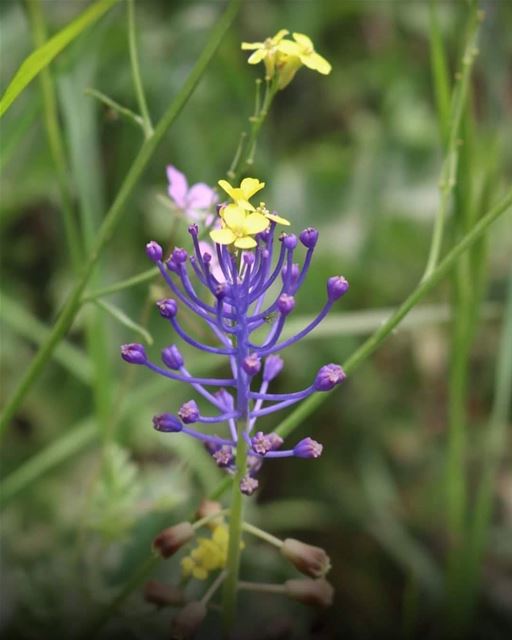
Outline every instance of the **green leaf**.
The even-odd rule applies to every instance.
[[[143,327],[131,319],[124,311],[113,305],[100,300],[96,300],[95,304],[104,310],[120,323],[142,336],[145,341],[151,346],[153,343],[153,339],[150,333]]]
[[[44,44],[29,55],[22,64],[8,86],[0,102],[0,117],[4,114],[15,100],[28,85],[42,70],[48,66],[53,59],[84,31],[120,0],[98,0],[78,17]]]

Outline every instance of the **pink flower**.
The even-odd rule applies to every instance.
[[[209,227],[214,219],[214,215],[210,210],[218,201],[218,197],[215,191],[210,187],[204,183],[196,183],[189,188],[186,176],[172,165],[168,165],[166,169],[168,181],[168,194],[178,209],[182,211],[190,221],[195,222],[202,221]]]

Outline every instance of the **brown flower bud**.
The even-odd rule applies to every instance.
[[[306,575],[316,578],[324,577],[331,568],[330,559],[324,550],[318,547],[303,543],[294,539],[289,538],[284,540],[281,550],[282,555],[288,559],[299,571]]]
[[[174,640],[183,640],[192,637],[199,628],[207,613],[207,607],[203,603],[195,601],[188,604],[176,615],[172,622],[171,631],[171,638]]]
[[[144,599],[148,602],[154,604],[159,607],[168,606],[182,606],[186,601],[184,592],[179,588],[173,585],[165,584],[155,580],[152,580],[145,583],[144,588]]]
[[[309,606],[323,607],[324,608],[332,605],[334,590],[332,586],[329,582],[322,578],[317,580],[309,579],[295,579],[286,581],[284,586],[286,593],[290,598]]]
[[[211,516],[222,511],[222,506],[219,502],[206,499],[203,499],[199,506],[196,514],[198,519],[200,519]],[[219,524],[221,517],[220,515],[219,518],[215,518],[208,522],[207,525],[208,527],[213,528]]]
[[[153,547],[163,558],[167,558],[171,556],[185,544],[191,540],[195,535],[195,530],[189,522],[183,522],[168,528],[157,535],[153,542]]]

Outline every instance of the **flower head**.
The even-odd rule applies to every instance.
[[[215,243],[223,245],[229,245],[234,244],[235,247],[241,249],[250,249],[256,247],[257,243],[253,236],[265,230],[269,225],[267,218],[260,213],[256,212],[246,213],[243,208],[236,205],[227,205],[223,210],[222,216],[223,222],[223,228],[214,230],[210,232],[210,236]]]
[[[242,50],[252,50],[253,52],[248,59],[248,64],[257,64],[263,61],[265,65],[266,73],[266,79],[271,80],[274,76],[276,65],[278,62],[280,54],[279,45],[285,36],[290,32],[285,29],[281,29],[272,37],[268,37],[262,42],[258,42],[250,43],[244,42],[240,45]]]
[[[249,177],[242,180],[239,187],[233,187],[227,180],[219,180],[218,183],[221,188],[229,195],[237,206],[242,209],[248,211],[254,211],[255,207],[249,202],[250,198],[265,187],[265,183],[260,181],[256,178],[249,178]],[[223,209],[221,209],[221,217],[222,215]]]
[[[287,40],[281,41],[279,48],[281,52],[293,57],[297,57],[303,65],[324,75],[328,75],[332,68],[329,62],[322,56],[315,51],[313,42],[307,35],[294,32],[293,35],[294,42]]]

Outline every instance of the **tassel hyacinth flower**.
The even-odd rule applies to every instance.
[[[276,233],[276,222],[261,215],[266,225],[253,234],[247,230],[255,245],[251,251],[242,251],[218,242],[213,245],[220,270],[214,276],[211,267],[214,256],[200,247],[198,226],[194,224],[189,227],[193,250],[191,254],[182,248],[175,248],[168,258],[164,259],[162,248],[153,240],[146,247],[147,255],[158,267],[173,296],[156,302],[159,312],[179,338],[200,351],[229,359],[229,377],[198,377],[189,372],[177,346],[173,344],[163,349],[161,356],[163,366],[152,362],[141,344],[126,344],[121,349],[122,358],[130,363],[141,365],[162,376],[188,384],[213,407],[212,415],[203,415],[194,399],[185,402],[175,414],[165,413],[153,417],[154,428],[160,432],[185,434],[202,441],[218,467],[238,476],[241,493],[252,494],[258,487],[257,474],[264,460],[289,457],[319,458],[323,445],[308,437],[287,449],[278,433],[266,433],[260,423],[264,417],[288,407],[314,394],[329,391],[346,379],[342,367],[333,363],[322,366],[305,389],[288,393],[271,393],[269,386],[283,368],[283,360],[278,354],[301,340],[323,320],[334,304],[348,289],[348,282],[343,276],[333,276],[327,280],[325,302],[317,317],[295,335],[286,339],[281,338],[287,317],[293,312],[297,295],[307,275],[318,238],[318,230],[307,228],[297,238],[294,234]],[[218,344],[205,344],[189,333],[179,316],[185,306],[211,329]],[[222,435],[206,432],[200,428],[223,425],[227,427]],[[301,265],[295,260],[301,244],[305,255]],[[266,302],[272,287],[279,289],[273,301]],[[239,216],[255,216],[255,211],[240,211]],[[254,336],[257,331],[260,337],[263,327],[265,336],[257,340]]]

